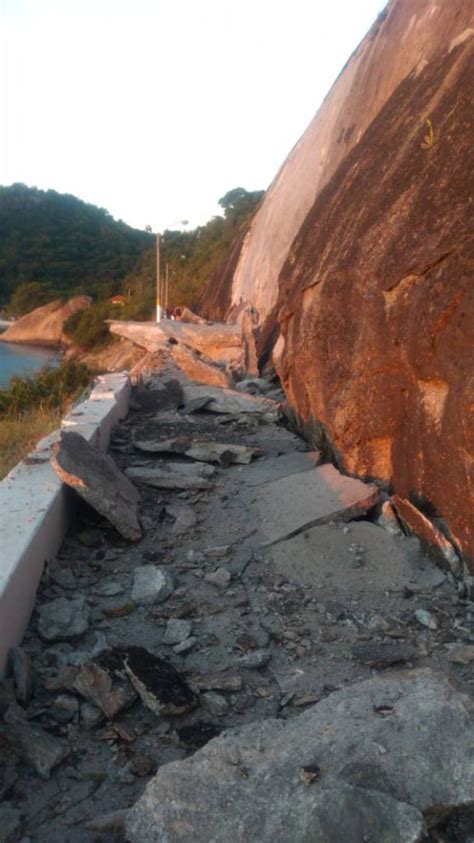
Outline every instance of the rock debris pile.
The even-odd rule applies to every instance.
[[[416,537],[404,534],[393,510],[375,486],[343,476],[281,422],[278,383],[258,378],[235,390],[199,386],[166,371],[135,387],[130,415],[116,427],[108,457],[92,456],[75,434],[65,433],[53,460],[58,472],[81,496],[76,521],[56,559],[48,561],[31,624],[21,648],[12,650],[0,700],[0,841],[7,843],[81,843],[128,840],[132,843],[250,840],[403,843],[418,841],[468,843],[474,833],[472,694],[474,690],[473,604],[457,589],[452,574],[433,565]]]

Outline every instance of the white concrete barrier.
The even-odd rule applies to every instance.
[[[61,545],[73,511],[73,493],[60,482],[50,465],[51,449],[61,433],[57,430],[40,441],[32,453],[15,467],[0,483],[0,677],[4,671],[9,648],[20,643],[32,612],[39,582],[46,562],[53,559]],[[107,449],[113,425],[127,414],[131,389],[128,374],[124,372],[98,376],[89,397],[75,407],[62,423],[62,429],[74,429],[93,445],[102,450]]]

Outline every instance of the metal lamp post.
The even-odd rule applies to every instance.
[[[166,273],[163,285],[162,283],[160,269],[160,235],[158,232],[156,235],[156,322],[160,323],[165,315],[168,304],[169,288],[169,267],[167,262],[166,266]],[[188,220],[183,220],[179,223],[184,226],[188,225]]]
[[[161,288],[160,265],[160,235],[161,234],[157,233],[156,238],[156,322],[160,323],[162,319],[162,293]]]

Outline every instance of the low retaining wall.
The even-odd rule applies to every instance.
[[[34,604],[37,588],[46,562],[54,558],[62,543],[73,509],[73,495],[57,478],[50,464],[51,449],[61,433],[57,430],[40,441],[33,452],[15,467],[0,484],[0,677],[4,671],[9,648],[19,643],[28,624]],[[102,450],[107,449],[113,425],[127,414],[131,388],[127,372],[98,377],[88,398],[76,406],[62,422],[61,429],[72,429],[81,434],[89,443]]]

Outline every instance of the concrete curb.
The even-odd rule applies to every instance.
[[[20,642],[30,619],[39,582],[46,562],[55,556],[61,545],[73,511],[73,496],[56,476],[50,465],[51,448],[60,436],[60,429],[39,441],[33,452],[13,469],[0,483],[0,678],[4,672],[9,649]],[[89,443],[102,450],[107,449],[113,425],[127,414],[131,389],[128,373],[123,372],[98,377],[88,398],[76,406],[62,422],[61,429],[73,429],[82,435]]]

